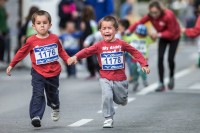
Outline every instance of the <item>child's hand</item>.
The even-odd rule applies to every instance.
[[[151,73],[150,72],[150,70],[148,66],[144,67],[142,67],[142,71],[146,73],[147,74]]]
[[[11,71],[13,67],[9,66],[6,71],[7,75],[10,76],[11,76],[10,70]]]
[[[128,30],[127,30],[123,33],[126,35],[128,35],[132,33]]]
[[[185,30],[185,28],[181,28],[181,33],[185,33],[186,28]]]
[[[78,61],[77,62],[77,57],[75,56],[71,57],[70,57],[67,62],[68,62],[68,65],[76,64]]]

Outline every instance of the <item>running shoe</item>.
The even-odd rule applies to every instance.
[[[158,92],[162,92],[165,91],[165,87],[163,83],[160,83],[156,90],[154,91]]]
[[[168,84],[168,88],[169,90],[173,90],[174,88],[174,78],[171,78]]]
[[[133,85],[133,90],[135,93],[138,89],[139,83],[138,82],[134,82]]]
[[[31,123],[34,127],[41,127],[41,121],[39,116],[35,116],[37,117],[32,118]]]
[[[108,119],[104,121],[103,128],[113,128],[113,123],[114,123],[113,119]]]
[[[59,109],[53,109],[51,115],[51,119],[54,121],[58,121],[60,117],[60,114]]]
[[[144,80],[143,83],[144,87],[147,87],[149,85],[147,80]]]

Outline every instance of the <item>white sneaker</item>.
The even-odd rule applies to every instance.
[[[60,117],[60,114],[59,109],[54,109],[56,110],[52,110],[51,117],[52,120],[54,121],[58,121]]]
[[[108,119],[104,121],[104,123],[103,128],[113,128],[113,121],[114,123],[113,119]]]

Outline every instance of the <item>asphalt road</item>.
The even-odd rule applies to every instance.
[[[128,105],[124,107],[116,105],[116,114],[114,120],[114,129],[103,129],[102,126],[104,119],[101,113],[101,92],[98,80],[84,80],[88,75],[84,69],[79,69],[78,79],[66,79],[64,71],[61,76],[60,83],[61,118],[58,122],[52,122],[50,116],[51,110],[48,106],[46,109],[41,128],[34,128],[30,123],[29,114],[28,112],[32,89],[30,81],[31,77],[30,74],[30,70],[24,69],[15,69],[12,73],[11,77],[6,76],[4,71],[0,71],[0,133],[57,133],[114,133],[112,132],[119,133],[200,133],[200,88],[199,69],[193,66],[196,63],[197,47],[193,45],[185,45],[181,44],[179,48],[177,57],[176,82],[176,87],[174,91],[167,91],[163,93],[156,93],[152,91],[156,88],[157,78],[157,55],[156,46],[152,46],[150,50],[150,59],[149,63],[152,70],[149,79],[150,86],[144,89],[141,84],[139,92],[135,93],[132,92],[132,83],[129,87],[129,101]],[[168,73],[166,68],[166,78]]]

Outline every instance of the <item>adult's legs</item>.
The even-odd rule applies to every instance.
[[[176,53],[177,48],[179,43],[179,39],[171,41],[170,40],[169,51],[168,56],[168,60],[170,71],[170,76],[169,74],[170,78],[171,78],[175,77],[174,76],[175,63],[174,60]]]
[[[162,83],[163,85],[164,81],[164,66],[163,62],[164,60],[164,56],[167,45],[169,42],[168,40],[160,38],[162,39],[159,40],[158,49],[158,65],[159,79],[160,83]]]

